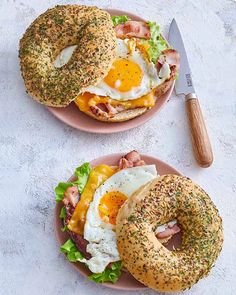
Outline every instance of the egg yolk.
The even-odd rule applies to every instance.
[[[99,204],[99,214],[102,219],[103,220],[107,223],[109,223],[115,225],[116,223],[116,218],[119,210],[127,198],[124,194],[118,191],[112,191],[114,192],[109,192],[107,193],[103,196],[102,197]]]
[[[68,229],[78,234],[83,234],[84,229],[84,225],[86,221],[86,215],[90,204],[93,199],[94,194],[97,188],[106,180],[113,175],[116,171],[117,170],[107,165],[102,164],[93,168],[90,173],[88,180],[84,189],[82,193],[70,220],[68,224]]]
[[[140,85],[143,77],[143,73],[139,65],[136,63],[129,60],[123,59],[117,59],[112,65],[112,66],[108,74],[104,79],[105,83],[109,85],[110,87],[118,90],[121,92],[126,92],[130,91],[133,87],[136,87]]]

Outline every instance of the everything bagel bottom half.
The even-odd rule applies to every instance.
[[[145,285],[158,291],[167,292],[171,292],[182,291],[189,288],[196,283],[203,277],[207,276],[221,250],[223,242],[223,236],[222,221],[217,209],[206,192],[188,178],[174,175],[165,175],[155,179],[142,187],[127,200],[118,213],[116,229],[118,250],[124,265],[133,276]],[[182,242],[181,247],[174,251],[170,251],[161,244],[157,239],[155,235],[155,230],[157,226],[168,222],[176,218],[183,232]]]

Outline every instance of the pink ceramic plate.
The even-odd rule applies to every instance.
[[[141,116],[125,122],[115,123],[109,123],[98,121],[93,119],[81,112],[74,102],[65,108],[61,108],[47,107],[52,114],[65,123],[77,129],[93,133],[101,133],[106,134],[119,132],[131,129],[144,123],[151,119],[170,97],[174,87],[174,81],[172,87],[161,97],[157,101],[154,107]],[[131,18],[135,20],[139,20],[143,21],[143,19],[133,14],[124,11],[108,9],[106,10],[112,15],[127,15]]]
[[[110,283],[104,283],[103,285],[114,289],[127,290],[138,290],[146,288],[146,287],[136,280],[130,273],[126,272],[122,272],[122,274],[118,281],[114,284]],[[158,172],[160,175],[167,174],[173,174],[180,175],[180,173],[176,170],[167,164],[153,157],[148,156],[144,155],[141,155],[143,160],[148,164],[155,164]],[[69,237],[67,233],[61,231],[62,223],[59,217],[60,212],[62,205],[61,201],[60,203],[57,203],[55,211],[55,226],[56,234],[59,244],[62,245]],[[119,159],[125,154],[113,154],[111,155],[104,156],[90,162],[92,166],[100,165],[101,164],[105,164],[113,166],[117,166]],[[168,243],[167,248],[171,250],[174,246],[176,249],[181,242],[181,235],[176,234]],[[83,264],[78,262],[79,263],[72,263],[73,266],[83,275],[87,277],[90,273],[91,274],[87,267]]]

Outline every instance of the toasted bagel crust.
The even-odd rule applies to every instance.
[[[184,290],[189,288],[199,280],[208,274],[221,250],[223,241],[223,235],[222,222],[217,209],[206,192],[188,178],[174,175],[164,175],[154,180],[142,187],[127,200],[118,213],[116,224],[117,242],[119,253],[124,265],[133,276],[138,280],[149,287],[162,292],[175,292]],[[154,230],[157,226],[167,222],[176,218],[183,231],[183,236],[181,248],[174,251],[169,251],[156,239]]]
[[[89,86],[94,85],[104,78],[109,70],[115,57],[116,41],[115,32],[110,15],[106,12],[95,7],[82,6],[78,5],[58,5],[42,14],[30,25],[20,41],[20,48],[19,53],[21,70],[27,91],[33,98],[39,102],[49,106],[62,107],[66,106]],[[54,68],[54,61],[62,49],[71,45],[78,45],[71,58],[67,64],[60,68]]]

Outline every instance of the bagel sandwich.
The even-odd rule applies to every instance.
[[[156,165],[148,165],[143,161],[138,152],[132,151],[120,159],[116,166],[111,166],[104,164],[95,167],[91,167],[89,163],[85,163],[76,169],[74,174],[75,178],[71,181],[67,183],[59,183],[55,190],[56,194],[56,201],[61,203],[62,207],[60,212],[61,224],[61,230],[66,232],[68,238],[61,247],[61,251],[66,254],[68,261],[84,263],[91,272],[89,278],[96,282],[101,283],[109,281],[115,283],[125,269],[124,268],[120,258],[116,243],[116,217],[120,208],[131,195],[141,186],[153,180],[157,177]],[[173,219],[171,224],[163,224],[157,228],[157,238],[163,241],[163,238],[169,238],[180,230]]]
[[[59,107],[65,107],[74,101],[75,105],[84,113],[97,120],[107,122],[120,122],[129,120],[141,115],[153,107],[160,97],[169,90],[178,74],[179,62],[178,52],[171,48],[160,32],[159,26],[153,22],[135,21],[126,16],[111,16],[107,12],[95,7],[75,5],[58,5],[39,16],[29,27],[20,41],[20,48],[19,53],[21,69],[27,91],[37,101],[48,106]]]
[[[221,218],[215,205],[205,191],[186,177],[174,175],[158,175],[155,165],[146,165],[137,151],[132,151],[120,159],[116,167],[103,164],[93,167],[86,163],[76,169],[72,180],[66,183],[59,183],[55,190],[56,196],[56,201],[61,203],[61,231],[66,232],[67,240],[61,246],[61,252],[65,254],[68,260],[73,263],[79,262],[85,264],[90,271],[89,278],[97,283],[111,282],[116,283],[123,271],[128,272],[136,279],[146,286],[160,292],[174,292],[183,291],[190,288],[201,279],[208,275],[221,251],[223,242],[223,231]],[[166,243],[171,237],[181,232],[182,243],[170,249]]]

